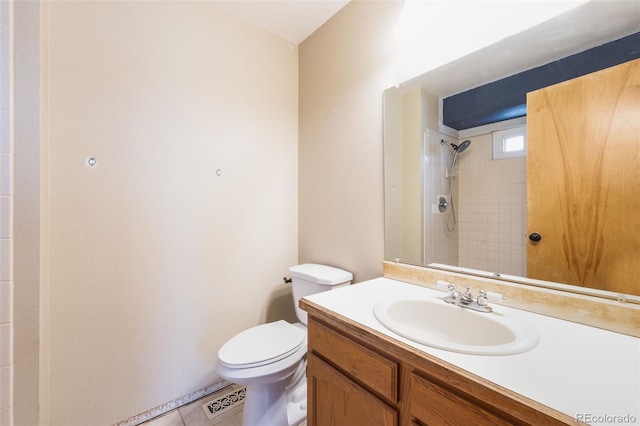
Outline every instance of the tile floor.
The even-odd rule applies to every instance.
[[[212,394],[198,400],[143,423],[139,426],[215,426],[242,426],[242,415],[243,403],[237,406],[229,409],[224,413],[211,420],[207,418],[202,408],[202,404],[212,399]],[[305,420],[300,426],[307,426]]]
[[[242,404],[232,408],[211,420],[207,418],[202,408],[202,404],[213,398],[211,394],[200,399],[171,411],[161,416],[152,419],[146,422],[141,424],[141,426],[232,426],[242,426]]]

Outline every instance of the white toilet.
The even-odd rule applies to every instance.
[[[306,419],[306,388],[307,314],[298,307],[299,299],[309,295],[349,285],[353,277],[350,272],[328,266],[315,264],[302,264],[290,268],[294,304],[299,323],[291,324],[282,320],[256,326],[242,332],[228,340],[218,351],[217,372],[228,381],[246,386],[246,395],[244,405],[243,426],[296,426]]]

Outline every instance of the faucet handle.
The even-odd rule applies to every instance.
[[[462,298],[460,293],[457,289],[456,285],[452,283],[449,283],[448,290],[449,290],[449,294],[447,297],[454,305],[458,305],[460,302],[461,298]]]
[[[445,290],[449,292],[449,295],[451,298],[454,294],[458,293],[456,285],[452,283],[442,280],[437,280],[436,283],[436,288],[441,290]]]
[[[481,306],[486,306],[488,305],[487,298],[487,294],[485,290],[480,290],[477,299],[477,304]]]
[[[455,284],[442,280],[438,280],[436,283],[436,288],[448,291],[448,294],[443,300],[448,303],[452,304],[457,305],[460,299],[460,295]]]
[[[442,290],[449,290],[449,286],[452,284],[444,280],[437,280],[436,283],[436,288]]]
[[[491,292],[487,292],[484,290],[480,290],[478,295],[477,302],[481,306],[486,306],[488,301],[496,303],[501,303],[507,300],[502,294],[498,293]]]
[[[507,300],[502,294],[493,292],[486,292],[486,296],[489,301],[495,303],[502,303],[506,301]]]
[[[459,298],[459,293],[455,284],[451,283],[449,283],[448,286],[449,295],[450,297]]]

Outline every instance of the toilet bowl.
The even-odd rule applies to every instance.
[[[218,357],[217,370],[221,377],[228,381],[246,386],[246,394],[243,412],[243,426],[296,426],[306,419],[306,354],[307,350],[306,313],[298,308],[299,299],[308,295],[349,285],[352,279],[352,273],[328,266],[313,264],[304,264],[289,268],[292,278],[292,292],[299,323],[292,324],[282,320],[256,326],[242,332],[228,340],[219,350]]]

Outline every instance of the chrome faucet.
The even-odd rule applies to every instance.
[[[467,287],[465,293],[460,293],[455,285],[456,284],[449,283],[447,288],[450,293],[443,300],[447,303],[481,312],[488,313],[492,312],[494,310],[487,304],[487,294],[484,290],[480,290],[478,296],[475,301],[469,287]]]

